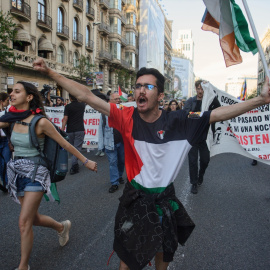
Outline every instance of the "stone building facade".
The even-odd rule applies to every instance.
[[[92,72],[103,72],[103,92],[105,93],[110,89],[117,92],[119,83],[126,92],[132,92],[136,72],[138,67],[139,6],[140,0],[0,0],[0,7],[4,13],[10,12],[16,24],[17,32],[16,41],[9,44],[17,57],[15,69],[11,70],[0,64],[0,72],[1,80],[0,91],[10,90],[17,81],[22,80],[34,83],[40,91],[45,83],[53,87],[56,95],[68,98],[67,92],[48,78],[33,70],[32,65],[33,61],[39,57],[45,58],[50,68],[67,77],[79,80],[79,74],[74,69],[82,56],[86,57],[88,63],[92,65]],[[170,60],[171,41],[172,31],[171,21],[166,20],[165,37],[165,75],[168,86],[172,81],[173,75]],[[88,89],[97,88],[95,84]],[[86,84],[84,76],[82,83]]]
[[[18,56],[14,71],[1,65],[1,90],[11,89],[14,83],[19,80],[28,81],[34,83],[40,91],[45,83],[56,89],[56,94],[67,98],[67,93],[53,82],[46,77],[34,71],[32,67],[33,61],[39,57],[43,57],[51,68],[63,75],[72,78],[77,78],[79,77],[74,70],[74,66],[78,65],[81,56],[85,56],[90,64],[94,65],[93,72],[103,72],[103,89],[105,93],[110,88],[117,90],[118,81],[117,75],[120,70],[124,70],[126,74],[130,74],[129,78],[125,78],[125,89],[131,89],[131,80],[135,73],[137,65],[137,56],[138,52],[137,43],[137,6],[138,4],[136,0],[105,0],[1,0],[0,7],[4,12],[10,12],[13,17],[17,27],[17,41],[9,43],[10,47],[14,49],[14,53]],[[96,86],[89,86],[90,89]]]

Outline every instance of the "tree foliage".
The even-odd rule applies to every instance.
[[[78,76],[79,77],[72,76],[75,80],[79,78],[80,83],[82,83],[86,77],[89,77],[90,73],[92,73],[94,70],[95,65],[91,64],[89,58],[88,58],[85,56],[81,55],[80,60],[79,58],[77,66],[73,68],[73,70]]]
[[[9,68],[13,68],[15,64],[15,62],[17,58],[14,54],[13,49],[9,47],[9,42],[11,41],[15,41],[17,31],[16,28],[16,24],[14,23],[13,18],[8,11],[8,13],[3,13],[3,11],[0,11],[0,64],[4,64],[9,66]]]
[[[130,74],[128,70],[124,69],[116,69],[115,72],[117,74],[118,80],[118,84],[122,90],[125,87],[126,83],[126,81],[128,81],[130,77]]]
[[[251,95],[248,95],[247,99],[250,99],[255,97],[259,94],[257,94],[257,89],[253,89],[250,94]]]

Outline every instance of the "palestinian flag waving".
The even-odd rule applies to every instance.
[[[121,100],[125,102],[127,101],[127,94],[121,91],[121,89],[119,85],[118,87],[118,93],[119,95]]]

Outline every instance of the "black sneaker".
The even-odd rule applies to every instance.
[[[191,189],[191,193],[196,194],[198,193],[198,189],[197,184],[192,184]]]
[[[77,173],[79,173],[79,165],[78,164],[73,166],[72,166],[70,170],[70,174],[73,175]]]
[[[115,193],[113,192],[117,191],[118,187],[118,185],[112,185],[109,190],[109,193]]]
[[[123,178],[121,176],[118,180],[120,184],[124,184],[125,182]]]
[[[203,177],[201,177],[203,176],[199,177],[198,182],[198,186],[201,186],[203,182]]]

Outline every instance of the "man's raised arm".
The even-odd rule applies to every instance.
[[[225,106],[214,109],[211,113],[210,118],[210,123],[228,120],[235,117],[247,112],[260,106],[270,103],[270,90],[269,79],[270,78],[266,77],[261,94],[260,95],[256,97],[241,103],[235,104],[229,106]]]
[[[67,78],[59,74],[48,67],[45,62],[43,58],[38,58],[40,59],[35,60],[33,64],[34,70],[38,71],[48,76],[53,80],[57,82],[61,87],[67,91],[72,95],[76,97],[79,101],[84,102],[100,112],[108,116],[109,116],[110,112],[110,105],[95,95],[85,86]]]

